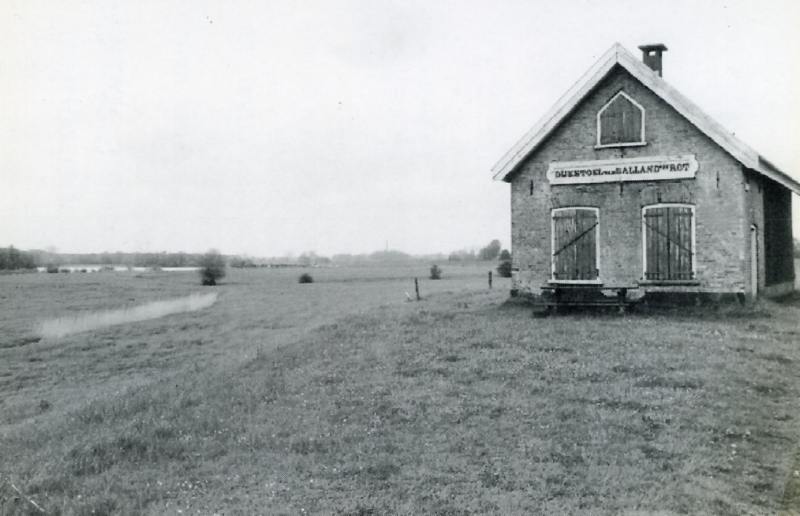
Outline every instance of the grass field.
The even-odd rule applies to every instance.
[[[800,326],[800,303],[760,303],[753,307],[622,315],[573,314],[533,319],[529,308],[508,302],[509,283],[496,277],[493,291],[485,288],[488,267],[446,267],[442,281],[428,281],[426,267],[396,269],[315,269],[313,284],[297,284],[298,270],[233,270],[217,288],[218,300],[209,308],[54,338],[42,338],[38,330],[46,319],[124,308],[204,292],[194,274],[182,273],[27,274],[0,277],[0,514],[41,514],[32,501],[49,514],[661,514],[798,514],[800,505],[786,485],[800,473],[792,463],[800,440]],[[413,277],[420,278],[421,302],[406,302],[406,292],[414,296]]]

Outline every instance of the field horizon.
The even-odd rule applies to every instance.
[[[200,287],[196,274],[163,272],[104,274],[13,275],[0,277],[0,373],[0,515],[19,514],[45,514],[531,514],[796,514],[800,508],[792,479],[800,475],[792,464],[800,441],[798,321],[800,303],[759,302],[745,307],[619,315],[580,312],[538,319],[524,303],[509,301],[509,280],[495,277],[493,290],[487,289],[487,266],[469,266],[443,266],[443,280],[429,281],[427,268],[311,269],[315,283],[298,284],[299,270],[234,270],[216,287]],[[216,303],[204,308],[52,338],[35,333],[43,319],[73,317],[209,292],[217,293]],[[422,300],[412,302],[415,277],[419,282]]]

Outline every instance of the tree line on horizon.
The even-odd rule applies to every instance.
[[[507,250],[502,250],[500,240],[493,240],[488,245],[476,251],[466,249],[445,253],[413,255],[397,250],[386,250],[357,254],[341,253],[330,256],[320,255],[313,251],[307,251],[296,257],[279,257],[259,258],[237,255],[222,255],[229,267],[240,268],[279,265],[324,266],[334,266],[367,265],[377,263],[397,263],[418,261],[433,262],[462,262],[503,260],[511,257]],[[12,246],[0,249],[0,270],[22,270],[40,267],[56,268],[61,266],[88,265],[138,267],[158,268],[169,267],[200,267],[205,253],[167,252],[148,253],[136,252],[66,253],[43,250],[22,251]]]
[[[13,245],[6,248],[0,248],[0,270],[17,270],[32,269],[36,267],[36,257],[31,253],[18,250]]]
[[[0,270],[16,270],[33,269],[37,267],[55,267],[69,265],[95,265],[141,267],[198,267],[205,253],[127,253],[119,252],[111,253],[107,252],[99,253],[61,253],[39,250],[22,251],[12,246],[5,248],[0,248]]]
[[[499,260],[505,264],[502,274],[510,270],[511,255],[509,251],[501,248],[500,240],[495,240],[477,251],[464,249],[445,254],[412,255],[396,250],[385,250],[361,254],[339,253],[329,257],[320,255],[312,251],[307,251],[296,257],[255,258],[237,255],[222,255],[228,266],[236,268],[256,267],[275,265],[330,266],[368,265],[374,263],[398,263],[415,261],[438,262],[467,262]],[[0,247],[0,270],[27,270],[39,267],[56,267],[70,265],[98,265],[159,268],[163,267],[200,267],[205,253],[166,253],[115,252],[91,253],[62,253],[40,250],[22,251],[11,245],[7,247]],[[794,238],[794,257],[800,260],[800,239]]]

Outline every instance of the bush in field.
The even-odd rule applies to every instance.
[[[307,273],[303,273],[299,278],[299,283],[313,283],[313,277],[309,274]]]
[[[216,281],[224,277],[226,273],[226,265],[224,257],[217,251],[212,249],[199,260],[199,272],[201,277],[202,285],[216,285]]]
[[[57,265],[52,264],[48,264],[46,267],[46,272],[49,273],[58,273],[59,271],[59,269]]]
[[[430,279],[435,280],[441,279],[442,271],[442,269],[435,264],[433,264],[430,269]]]
[[[508,278],[512,276],[512,262],[509,260],[503,260],[497,268],[498,275],[501,277]]]

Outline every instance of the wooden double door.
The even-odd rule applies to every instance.
[[[598,260],[599,210],[595,208],[561,208],[553,210],[552,216],[552,279],[558,281],[590,282],[598,280]]]

